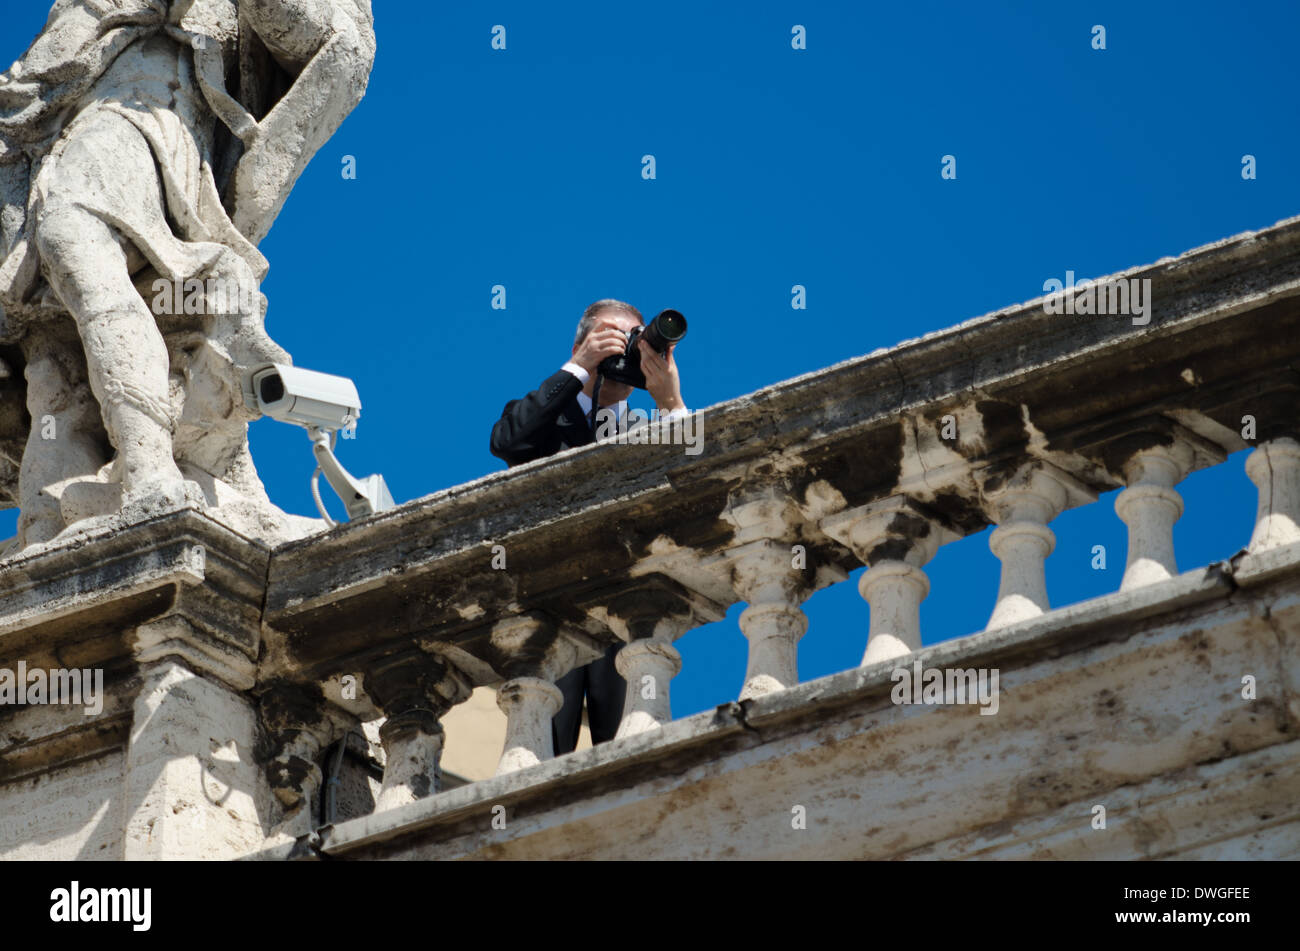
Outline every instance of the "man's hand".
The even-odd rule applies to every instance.
[[[662,356],[650,347],[643,338],[638,341],[641,357],[641,368],[646,378],[648,391],[654,399],[661,414],[665,414],[684,407],[681,393],[679,373],[673,355],[675,344],[669,344],[667,356]]]
[[[620,355],[626,350],[627,342],[626,334],[618,328],[616,320],[611,317],[597,318],[592,329],[574,353],[571,359],[594,376],[599,364],[608,357]]]

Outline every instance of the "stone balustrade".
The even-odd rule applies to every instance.
[[[1124,591],[1177,576],[1172,530],[1184,507],[1176,486],[1191,473],[1255,444],[1248,470],[1262,499],[1252,550],[1297,539],[1300,406],[1290,365],[1300,348],[1300,311],[1293,302],[1300,265],[1279,253],[1296,241],[1296,225],[1285,225],[1268,239],[1240,238],[1134,272],[1153,281],[1157,313],[1151,326],[1137,327],[1124,317],[1063,318],[1033,302],[706,410],[704,453],[693,458],[672,445],[600,445],[487,477],[274,553],[267,609],[268,637],[292,646],[279,654],[284,675],[322,679],[346,668],[363,641],[411,642],[457,666],[474,683],[498,682],[511,725],[501,770],[515,770],[550,757],[549,718],[560,701],[553,681],[609,643],[623,642],[617,664],[630,684],[620,739],[655,729],[669,720],[669,683],[682,664],[672,641],[742,600],[740,626],[749,644],[749,663],[737,700],[761,697],[797,684],[797,644],[808,628],[800,604],[813,592],[866,565],[858,585],[870,619],[863,665],[898,661],[921,648],[920,603],[932,590],[924,567],[942,546],[994,524],[989,545],[1002,567],[987,630],[1005,629],[1051,611],[1043,564],[1053,548],[1052,519],[1117,487],[1116,512],[1129,529]],[[565,630],[579,633],[590,650],[559,649]],[[1243,311],[1243,255],[1257,291]],[[394,615],[394,624],[376,635],[371,619]],[[505,567],[490,567],[496,544]]]
[[[222,596],[245,613],[256,601],[238,582],[238,543],[197,514],[168,516],[206,548],[217,535],[226,589],[189,596],[179,548],[152,588],[145,577],[168,543],[155,527],[145,554],[129,551],[132,529],[87,543],[83,556],[104,550],[97,600],[120,575],[135,602],[152,597],[181,619],[169,634],[125,640],[118,654],[147,650],[150,664],[175,656],[213,671],[227,690],[257,696],[267,776],[294,838],[312,832],[305,806],[320,788],[320,752],[362,721],[385,718],[379,733],[386,763],[378,809],[399,808],[436,791],[443,715],[478,685],[495,685],[509,724],[497,776],[537,767],[553,756],[549,721],[561,704],[556,679],[619,643],[618,668],[630,684],[619,740],[633,744],[669,723],[671,682],[683,663],[673,642],[739,603],[750,658],[737,702],[769,698],[798,685],[798,643],[809,627],[802,602],[859,568],[867,638],[863,666],[902,664],[928,640],[963,632],[921,631],[920,604],[934,593],[925,566],[943,546],[995,525],[988,542],[1002,569],[984,637],[1037,623],[1053,610],[1043,568],[1054,544],[1053,519],[1119,488],[1115,509],[1129,531],[1122,591],[1157,585],[1179,575],[1172,530],[1184,507],[1176,486],[1191,473],[1254,446],[1245,467],[1260,496],[1250,553],[1268,552],[1300,540],[1300,269],[1300,222],[1292,221],[1124,274],[1153,280],[1154,319],[1145,327],[1124,318],[1049,315],[1036,300],[705,409],[703,452],[692,457],[673,444],[597,444],[482,478],[260,555],[265,599],[236,635],[205,604]],[[6,563],[0,630],[26,631],[11,643],[66,640],[81,595],[54,551]],[[68,602],[57,623],[36,602],[52,590]],[[115,624],[135,632],[129,609],[118,606]]]

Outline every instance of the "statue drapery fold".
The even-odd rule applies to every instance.
[[[142,115],[128,115],[154,149],[167,190],[168,212],[182,227],[177,239],[220,243],[244,258],[260,280],[268,266],[256,248],[305,165],[359,101],[374,56],[373,23],[368,0],[347,0],[332,14],[333,30],[323,33],[320,47],[295,78],[280,65],[239,10],[236,0],[196,0],[192,3],[161,0],[57,0],[42,33],[8,72],[0,75],[0,342],[18,337],[22,318],[52,305],[41,293],[39,257],[30,239],[30,212],[41,164],[96,83],[124,51],[152,34],[164,33],[191,48],[194,86],[223,129],[210,156],[202,156],[200,177],[185,181],[173,172],[174,156],[160,144],[157,123]],[[148,248],[150,260],[169,278],[190,276],[195,262],[211,259],[209,254],[187,255],[160,235],[154,242],[160,248],[171,244],[171,255]],[[350,85],[332,82],[327,67],[337,67],[339,45],[347,50],[340,62],[360,77],[361,85],[340,98],[336,90]],[[266,118],[273,123],[265,136],[257,123]],[[292,101],[275,116],[276,105],[287,96]]]

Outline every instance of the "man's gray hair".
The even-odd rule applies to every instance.
[[[590,332],[597,318],[602,312],[610,310],[622,312],[635,317],[638,322],[644,325],[644,321],[640,312],[633,306],[625,302],[614,299],[602,299],[588,306],[584,312],[576,330],[574,346],[578,346]]]

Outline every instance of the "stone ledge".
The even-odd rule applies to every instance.
[[[1245,587],[1266,582],[1276,576],[1288,572],[1300,559],[1300,541],[1256,553],[1244,551],[1232,558],[1233,577],[1237,584]]]
[[[429,798],[334,826],[323,840],[322,851],[330,855],[341,854],[353,848],[384,841],[392,836],[480,815],[492,805],[512,806],[522,801],[545,797],[571,786],[575,778],[587,779],[615,771],[621,774],[649,766],[652,773],[665,757],[706,745],[715,752],[719,741],[731,741],[734,746],[754,745],[738,715],[737,705],[729,704],[707,712],[676,720],[659,729],[561,756],[509,774],[473,783]]]
[[[1300,854],[1300,740],[1160,775],[1145,783],[1116,789],[1093,801],[1077,801],[1049,815],[1028,818],[1011,828],[1003,822],[907,853],[909,859],[1092,860],[1119,860],[1136,854],[1149,859],[1193,858],[1214,859],[1219,844],[1285,825],[1294,825],[1292,859]],[[1186,842],[1171,841],[1154,851],[1149,847],[1160,838],[1155,827],[1177,814],[1181,819],[1173,825],[1195,829],[1210,821],[1215,829],[1188,837]],[[1106,808],[1106,830],[1092,830],[1093,806],[1100,804]]]
[[[55,768],[64,768],[99,757],[112,750],[126,750],[133,714],[130,704],[114,703],[118,709],[55,733],[23,739],[0,747],[0,784],[7,784],[43,775]]]
[[[261,618],[269,548],[241,536],[196,509],[182,509],[134,525],[91,533],[40,551],[23,554],[0,564],[0,666],[24,659],[31,666],[110,666],[135,657],[134,633],[144,625],[173,616],[187,626],[163,636],[155,629],[149,647],[167,654],[166,643],[178,644],[178,630],[196,646],[185,659],[192,663],[206,658],[227,674],[231,663],[246,668],[236,678],[242,687],[251,686],[252,669],[259,655]]]

